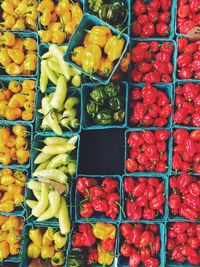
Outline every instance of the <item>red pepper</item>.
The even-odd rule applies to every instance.
[[[175,247],[172,251],[171,255],[172,259],[173,259],[177,262],[181,263],[185,262],[185,258],[182,253],[181,249],[179,247]]]
[[[171,8],[172,2],[171,0],[163,0],[159,1],[161,2],[161,7],[163,11],[167,11]]]
[[[160,112],[160,116],[164,118],[167,118],[171,115],[173,108],[171,104],[167,104],[163,106]]]
[[[142,218],[142,210],[141,208],[137,206],[136,202],[132,201],[128,199],[126,202],[126,214],[129,219],[134,220],[138,220]]]
[[[169,35],[170,31],[170,29],[169,25],[165,24],[167,23],[161,22],[156,25],[156,30],[158,34],[158,35],[162,36],[166,36]]]
[[[132,8],[133,10],[136,15],[137,16],[138,16],[145,13],[147,9],[145,4],[141,1],[139,0],[137,0],[133,3]]]
[[[165,52],[170,54],[171,56],[174,50],[174,46],[173,43],[172,43],[168,41],[169,42],[163,42],[162,46],[160,48],[160,52]]]
[[[118,193],[114,192],[112,193],[110,193],[107,197],[108,206],[109,204],[110,206],[119,202],[120,201],[120,197]]]
[[[154,236],[152,232],[148,231],[144,231],[141,235],[140,243],[140,247],[144,247],[149,245],[149,244],[154,242]]]
[[[163,193],[164,193],[164,189],[165,187],[164,182],[161,182],[156,188],[156,194]]]
[[[103,191],[107,193],[111,193],[115,191],[119,185],[119,184],[118,180],[115,179],[110,177],[106,177],[102,182],[101,186],[103,187]]]
[[[192,56],[188,53],[183,53],[185,54],[181,54],[177,59],[177,63],[180,69],[181,68],[188,66],[192,61]]]
[[[74,234],[73,234],[71,243],[72,245],[72,247],[82,247],[83,246],[82,239],[82,233],[76,233]]]
[[[181,107],[174,113],[173,120],[174,122],[178,124],[182,124],[186,118],[188,114],[188,109],[185,107]]]
[[[192,124],[197,127],[200,127],[200,115],[198,114],[193,114],[192,117]]]
[[[188,44],[188,39],[184,37],[182,37],[178,39],[178,49],[179,53],[183,52],[183,50]]]
[[[146,143],[150,144],[154,144],[155,142],[155,136],[153,132],[148,130],[146,131],[142,134],[142,136]]]
[[[171,15],[169,11],[166,11],[159,14],[159,16],[158,21],[161,22],[168,24],[170,23],[171,19]]]
[[[199,141],[200,139],[200,130],[195,130],[191,132],[190,135],[191,140],[195,141]]]
[[[176,239],[176,244],[182,244],[187,242],[188,241],[188,237],[186,233],[184,232],[182,233],[178,233]]]
[[[156,118],[157,118],[159,114],[161,111],[159,106],[155,104],[154,104],[150,106],[149,105],[148,111],[151,117]]]
[[[139,102],[138,101],[134,109],[134,114],[136,119],[140,121],[142,121],[146,112],[146,108],[147,109],[145,105],[143,103]]]
[[[146,187],[143,195],[147,197],[149,200],[152,199],[155,195],[155,190],[152,186],[148,185]]]
[[[160,73],[156,71],[152,71],[148,73],[144,76],[143,80],[144,82],[155,83],[159,83],[161,79],[160,74]]]
[[[135,227],[134,226],[131,232],[130,232],[128,237],[127,238],[128,245],[129,244],[139,245],[140,244],[141,234],[141,230],[139,228]]]
[[[141,34],[142,28],[139,22],[135,21],[132,23],[131,29],[133,36],[140,36]]]
[[[148,200],[146,196],[142,195],[140,195],[136,200],[136,204],[140,207],[146,207],[148,204]]]
[[[200,240],[196,237],[192,237],[188,239],[188,243],[190,246],[191,247],[194,249],[198,249],[200,245]]]
[[[88,218],[92,216],[94,212],[94,210],[92,206],[91,202],[86,202],[82,204],[81,203],[80,210],[80,216],[84,218]]]
[[[146,51],[149,50],[150,46],[150,44],[146,42],[138,42],[137,45],[137,47],[139,47]]]
[[[152,67],[152,65],[146,62],[142,61],[143,62],[140,62],[137,68],[142,74],[143,72],[143,74],[148,72],[151,71]]]
[[[105,213],[107,217],[109,217],[113,220],[115,220],[119,213],[119,209],[117,205],[115,204],[110,205],[112,206],[108,206],[108,208]]]
[[[176,244],[174,240],[175,239],[169,238],[167,240],[167,250],[170,251],[176,246]]]
[[[155,132],[155,136],[157,141],[166,141],[170,136],[170,132],[167,130],[161,129],[163,130],[156,130]]]
[[[173,157],[172,158],[172,168],[175,170],[180,170],[182,165],[182,160],[179,154],[178,153],[174,153]]]
[[[158,17],[159,15],[157,11],[149,10],[148,15],[150,22],[155,23],[158,21]]]
[[[155,61],[153,64],[153,65],[155,69],[156,70],[162,74],[168,74],[169,73],[168,68],[166,63],[162,62]]]
[[[200,196],[200,184],[196,183],[191,183],[190,185],[189,183],[188,189],[189,193],[193,196],[198,197]]]
[[[130,172],[135,172],[137,170],[138,166],[137,162],[133,159],[131,158],[130,158],[126,160],[126,169]]]
[[[185,53],[192,54],[198,50],[198,45],[195,43],[191,43],[189,44],[183,48],[183,53]]]
[[[175,194],[171,194],[169,198],[169,203],[168,204],[171,209],[177,209],[181,203],[181,199],[179,195]]]
[[[161,62],[165,62],[166,63],[170,61],[170,57],[169,53],[165,52],[161,52],[157,54],[156,55],[156,60]]]
[[[155,32],[155,27],[153,23],[151,22],[150,22],[146,24],[142,27],[141,36],[142,37],[147,37],[145,38],[153,36]]]
[[[192,71],[190,67],[183,67],[179,72],[178,70],[178,74],[181,79],[190,79],[192,76]]]
[[[86,194],[87,194],[85,190],[87,188],[91,187],[91,183],[90,179],[84,177],[82,178],[78,178],[76,185],[76,189],[81,193],[85,195]]]
[[[92,186],[94,187],[90,187],[89,190],[89,195],[91,199],[104,196],[104,193],[101,187],[97,186]]]
[[[165,196],[164,196],[161,194],[158,195],[152,199],[151,200],[149,204],[149,207],[154,210],[157,210],[164,204],[165,200]]]
[[[135,46],[137,47],[133,47],[132,50],[131,58],[133,62],[138,63],[138,62],[142,62],[144,58],[145,54],[144,50],[142,48]]]
[[[92,202],[93,209],[98,212],[106,212],[107,208],[108,210],[108,205],[106,200],[104,199],[100,199],[96,198],[98,199],[94,199]]]
[[[128,193],[132,192],[133,189],[135,185],[134,181],[132,177],[126,177],[124,180],[124,191]]]
[[[147,267],[158,267],[159,265],[160,264],[158,259],[156,258],[150,257],[144,261],[144,266]]]
[[[152,0],[149,4],[148,6],[148,10],[153,10],[158,11],[160,9],[161,5],[161,4],[160,0]]]
[[[160,236],[157,235],[157,237],[156,235],[153,243],[152,246],[152,251],[154,254],[154,255],[158,254],[158,253],[160,250],[161,249]]]
[[[187,206],[191,208],[196,211],[199,211],[200,209],[200,198],[192,195],[191,194],[187,194],[184,196],[184,200],[183,203]]]
[[[189,82],[191,83],[186,83],[183,87],[183,92],[185,99],[186,99],[190,101],[191,100],[195,100],[196,98],[199,94],[199,90],[198,86],[197,86],[193,83]]]
[[[113,239],[109,238],[105,240],[101,240],[100,245],[102,249],[106,251],[110,251],[114,250],[115,240],[116,239]]]
[[[131,72],[131,77],[132,81],[136,82],[140,82],[142,79],[143,74],[139,71],[137,69],[133,69]]]
[[[182,5],[184,6],[179,6],[178,9],[177,14],[178,12],[178,17],[181,18],[187,18],[190,12],[190,10],[189,5]]]
[[[149,16],[144,14],[141,15],[137,17],[137,23],[138,21],[140,25],[144,25],[149,22]]]
[[[184,173],[180,175],[177,180],[177,186],[180,192],[183,192],[192,181],[192,177],[189,175],[185,173]]]
[[[132,224],[128,223],[123,223],[122,225],[121,223],[120,229],[121,233],[124,238],[127,238],[132,230],[133,230],[133,228]]]
[[[147,247],[143,247],[145,248],[140,248],[141,261],[144,263],[144,261],[150,257],[151,257],[151,252],[149,248]]]
[[[139,153],[136,159],[137,159],[137,162],[141,165],[146,165],[148,161],[148,155],[147,157],[145,153]]]
[[[190,226],[189,222],[177,222],[175,223],[174,223],[172,227],[173,229],[177,234],[185,232],[189,227]]]
[[[156,102],[156,98],[158,93],[157,89],[149,83],[147,82],[145,86],[143,87],[141,91],[143,99],[144,99],[144,103],[149,104],[147,105],[151,105],[155,103]]]
[[[89,251],[88,259],[87,260],[87,264],[92,265],[97,263],[98,259],[98,253],[96,248],[90,248]]]
[[[130,259],[129,257],[129,262],[128,263],[130,267],[136,267],[140,264],[141,260],[141,258],[139,254],[135,251],[135,252],[132,253]]]
[[[181,204],[180,207],[179,212],[180,216],[182,216],[190,220],[195,220],[199,218],[197,217],[199,217],[197,212],[192,209],[188,207],[183,204]]]
[[[192,157],[195,155],[196,151],[196,145],[194,141],[192,139],[188,138],[187,138],[184,143],[185,143],[185,149],[188,154]]]
[[[189,3],[191,11],[194,12],[199,12],[200,10],[200,0],[190,0],[190,3]]]
[[[125,243],[121,246],[120,251],[120,253],[125,257],[131,257],[132,253],[134,249],[135,248],[131,248],[133,247],[131,246],[126,243]]]
[[[177,128],[174,132],[173,137],[176,144],[183,144],[185,140],[189,135],[186,129],[182,128],[178,129]]]

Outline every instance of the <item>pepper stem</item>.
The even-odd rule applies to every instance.
[[[125,219],[126,217],[126,215],[124,210],[119,202],[115,202],[115,204],[119,206],[121,210],[124,217]]]

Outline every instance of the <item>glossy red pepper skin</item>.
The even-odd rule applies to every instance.
[[[144,231],[141,236],[140,241],[140,247],[144,247],[148,245],[149,245],[149,244],[154,242],[154,236],[152,232],[150,231]]]
[[[159,35],[163,37],[169,35],[170,31],[170,27],[165,23],[163,22],[161,22],[156,25],[156,30],[158,34]]]
[[[111,193],[115,191],[119,185],[119,182],[116,180],[110,177],[106,177],[103,181],[101,185],[103,187],[103,191],[107,193]]]
[[[89,251],[88,259],[87,260],[87,264],[92,265],[92,264],[96,264],[98,261],[98,253],[96,248],[90,248]]]
[[[172,3],[172,1],[171,0],[167,1],[169,0],[161,0],[160,3],[161,3],[161,7],[163,11],[167,11],[170,10]]]
[[[125,243],[121,246],[120,251],[120,253],[125,257],[131,257],[131,255],[133,251],[133,250],[132,246],[131,246],[126,243]]]
[[[87,203],[83,203],[80,207],[80,213],[81,217],[86,218],[88,218],[92,216],[94,212],[94,210],[92,206],[91,202],[85,202]]]
[[[106,251],[110,251],[114,250],[115,243],[115,239],[113,239],[109,238],[105,240],[101,240],[100,245],[102,249]]]

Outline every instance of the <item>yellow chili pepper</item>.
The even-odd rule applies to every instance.
[[[24,172],[17,170],[19,171],[14,172],[14,176],[16,180],[15,181],[16,184],[23,187],[24,185],[25,187],[27,177],[26,177],[25,173],[22,173]]]
[[[14,93],[18,93],[21,89],[21,85],[20,82],[16,81],[17,80],[13,80],[11,81],[10,81],[8,85],[8,89]]]
[[[50,227],[48,227],[44,234],[42,238],[42,246],[50,246],[52,243],[54,239],[54,229]]]
[[[15,41],[15,45],[11,48],[16,49],[23,50],[23,39],[19,38],[16,38]]]
[[[0,179],[2,185],[5,185],[6,186],[11,184],[15,182],[15,178],[11,175],[7,174],[5,174],[1,177],[1,181]]]
[[[38,228],[34,229],[30,229],[29,232],[29,237],[32,241],[37,247],[41,248],[42,244],[42,234],[40,229]]]
[[[7,238],[7,232],[0,230],[0,242],[5,241]]]
[[[15,63],[9,63],[11,64],[7,65],[5,69],[6,73],[12,76],[14,76],[22,74],[22,70],[23,70],[21,66],[20,66]]]
[[[14,198],[14,194],[10,192],[5,192],[1,198],[0,202],[6,202],[8,200],[12,200],[13,202]]]
[[[36,54],[27,54],[25,59],[23,63],[23,66],[24,70],[28,71],[31,72],[29,71],[34,71],[36,70],[37,58]]]
[[[52,42],[55,43],[60,44],[64,43],[66,37],[66,33],[60,30],[56,30],[58,31],[54,31],[52,35]]]
[[[22,120],[27,121],[29,121],[33,119],[33,113],[30,111],[26,110],[22,112]]]
[[[6,259],[9,255],[10,254],[9,247],[8,243],[6,241],[2,241],[1,243],[0,241],[0,260]]]
[[[7,239],[6,240],[9,245],[13,245],[19,242],[20,234],[17,230],[11,229],[8,234],[7,237]]]
[[[42,259],[46,259],[51,258],[49,259],[53,258],[55,251],[53,244],[52,246],[43,246],[41,249],[41,255]]]
[[[111,36],[106,43],[104,48],[104,52],[108,55],[108,58],[112,61],[114,61],[120,57],[122,53],[125,42],[126,41],[122,38],[117,37],[119,36]]]
[[[104,240],[109,238],[114,239],[116,235],[116,228],[113,224],[100,222],[97,222],[93,227],[93,233],[97,239]]]
[[[49,8],[46,8],[43,12],[42,16],[40,17],[40,21],[41,25],[46,26],[48,26],[50,22],[51,18],[51,12]]]
[[[72,21],[77,25],[79,24],[82,18],[83,14],[83,12],[81,8],[79,3],[77,2],[73,4],[72,3],[71,7]]]
[[[11,16],[6,17],[5,21],[4,22],[4,29],[9,30],[10,29],[15,25],[16,21],[14,17],[10,15]]]
[[[37,49],[37,43],[35,39],[31,38],[26,38],[23,42],[25,49],[31,51],[36,51]]]
[[[31,243],[30,245],[29,243],[27,254],[29,258],[33,259],[37,259],[40,255],[40,251],[42,250],[33,243]]]
[[[65,25],[65,32],[70,35],[72,35],[77,25],[74,21],[71,21]]]
[[[4,50],[0,51],[0,61],[1,65],[5,66],[4,67],[8,66],[11,62],[11,60],[10,56],[9,56],[7,51],[2,51]]]
[[[18,125],[13,126],[12,129],[13,133],[18,136],[24,136],[22,137],[26,136],[27,132],[27,128],[25,126],[21,125],[18,124]]]
[[[60,249],[65,246],[66,243],[68,238],[67,235],[61,235],[60,231],[58,232],[56,232],[53,237],[55,246],[56,249]]]
[[[17,93],[13,95],[10,100],[8,106],[11,108],[19,108],[23,107],[26,101],[26,98],[24,94],[20,93]]]
[[[113,68],[113,62],[108,59],[110,58],[104,58],[102,57],[100,61],[99,72],[100,70],[100,75],[104,77],[108,77],[111,72],[112,72]]]
[[[22,83],[22,89],[25,90],[34,90],[36,87],[36,81],[34,80],[24,80]]]
[[[16,148],[18,149],[27,145],[27,141],[26,138],[25,138],[22,136],[17,136],[16,141]]]
[[[82,61],[83,53],[85,48],[82,46],[78,46],[80,47],[75,47],[72,53],[72,61],[76,63],[76,64],[80,66],[82,65]]]
[[[48,29],[49,30],[40,30],[39,29],[38,34],[42,40],[42,42],[48,43],[46,42],[51,42],[52,38],[52,30]]]
[[[85,49],[83,53],[82,60],[82,66],[84,71],[88,73],[92,74],[92,73],[97,71],[99,67],[101,56],[102,58],[102,53],[100,47],[98,45],[94,44],[89,44]]]
[[[7,200],[5,201],[0,203],[0,211],[3,212],[12,212],[14,209],[14,202],[11,200]]]
[[[89,30],[89,36],[88,41],[97,45],[103,48],[105,45],[108,39],[112,36],[110,28],[106,26],[94,26],[91,30],[90,32]]]
[[[15,63],[19,65],[22,64],[25,58],[25,56],[22,50],[16,49],[8,49],[8,54],[10,57],[14,62]]]
[[[13,33],[9,32],[5,32],[3,35],[2,40],[4,44],[5,45],[9,47],[12,47],[15,43],[15,35]]]
[[[5,116],[7,120],[15,120],[20,118],[22,114],[22,112],[20,108],[10,108],[8,107],[5,112]]]
[[[51,260],[51,264],[54,266],[60,266],[64,264],[65,262],[65,256],[63,252],[61,251],[58,252],[57,251]]]
[[[54,9],[54,4],[52,0],[42,0],[37,9],[39,12],[43,13],[46,8],[48,8],[50,11],[51,13]]]
[[[20,204],[24,202],[24,196],[21,194],[14,194],[14,202],[15,206],[19,206]]]
[[[21,30],[25,30],[26,26],[25,28],[25,23],[23,19],[22,18],[18,18],[20,19],[17,19],[15,24],[12,28],[12,30],[16,30],[14,31]]]
[[[30,156],[30,151],[28,150],[23,149],[25,148],[19,148],[16,153],[18,163],[21,164],[23,164],[27,162]]]
[[[9,246],[11,256],[12,255],[18,255],[19,254],[20,244],[18,243],[14,244],[13,244]]]
[[[104,266],[111,265],[114,259],[114,257],[111,253],[113,252],[103,250],[98,244],[97,253],[98,251],[98,263]]]

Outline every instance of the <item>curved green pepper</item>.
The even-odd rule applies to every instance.
[[[104,88],[104,90],[105,94],[112,98],[113,97],[115,97],[120,94],[120,85],[116,83],[112,82],[108,83]]]
[[[104,88],[100,86],[101,87],[97,87],[93,90],[92,91],[90,94],[90,96],[94,101],[100,105],[103,105],[106,98],[106,95],[104,91]]]
[[[97,115],[95,119],[95,123],[99,125],[108,125],[112,124],[113,120],[113,116],[111,111],[108,109],[104,109],[100,111]]]
[[[114,111],[116,111],[123,108],[123,99],[120,97],[113,97],[115,98],[111,98],[109,102],[109,107]]]

